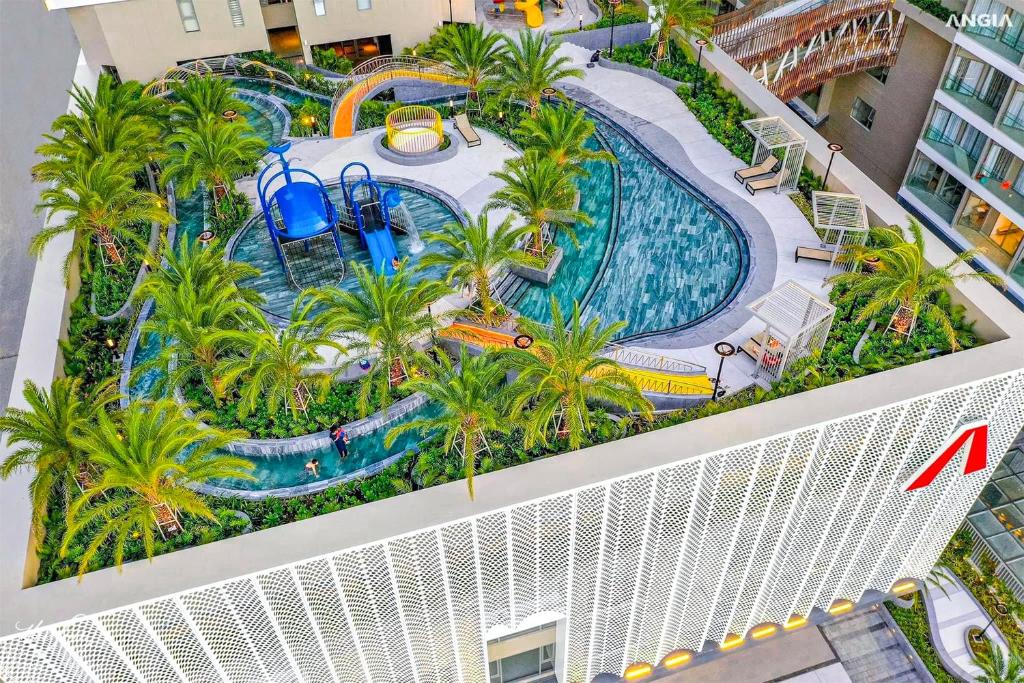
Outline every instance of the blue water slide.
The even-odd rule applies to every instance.
[[[393,259],[397,258],[397,251],[390,230],[375,230],[366,233],[366,242],[374,270],[379,273],[383,272],[388,275],[392,275],[396,272],[393,263]]]

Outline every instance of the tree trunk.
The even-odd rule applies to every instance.
[[[494,302],[490,294],[490,288],[489,277],[486,272],[479,276],[475,285],[480,302],[485,323],[493,326],[493,320]]]
[[[389,374],[389,386],[393,388],[402,384],[406,380],[407,376],[402,360],[399,358],[395,358],[392,363]]]
[[[97,238],[101,246],[104,250],[108,258],[112,263],[119,264],[123,264],[123,259],[120,254],[110,229],[104,226],[97,226]]]

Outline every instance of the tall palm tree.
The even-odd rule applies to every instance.
[[[88,464],[87,455],[73,442],[95,419],[104,406],[118,397],[104,385],[89,395],[83,395],[81,380],[76,378],[56,378],[48,390],[30,381],[26,382],[22,394],[29,409],[8,407],[0,419],[0,434],[6,435],[8,447],[19,447],[9,454],[0,467],[0,478],[6,479],[17,470],[29,467],[35,471],[28,487],[33,509],[32,521],[37,543],[41,542],[44,522],[49,504],[59,495],[65,506],[69,505],[79,477]]]
[[[472,288],[480,302],[484,320],[488,324],[494,324],[495,303],[491,295],[490,279],[493,272],[510,265],[541,266],[541,260],[522,251],[520,244],[530,231],[528,227],[513,228],[511,214],[496,227],[492,235],[489,229],[487,213],[483,213],[476,219],[466,212],[465,222],[455,221],[443,225],[440,231],[428,233],[425,240],[442,246],[442,250],[425,254],[420,260],[420,267],[441,266],[447,268],[446,281],[449,285],[456,283],[463,289]]]
[[[582,78],[584,74],[582,70],[571,66],[571,59],[566,56],[557,56],[558,45],[556,41],[546,42],[546,33],[535,33],[528,29],[523,29],[515,36],[503,36],[506,48],[501,57],[502,71],[502,96],[525,101],[532,116],[536,115],[545,88],[552,87],[556,81],[572,77]]]
[[[75,85],[70,94],[77,112],[60,115],[52,124],[51,133],[43,136],[48,140],[36,150],[45,159],[33,168],[33,175],[40,180],[52,180],[78,161],[92,162],[102,158],[113,157],[124,163],[132,173],[150,161],[156,160],[162,155],[161,126],[166,120],[167,108],[160,99],[144,94],[142,85],[134,81],[119,84],[110,74],[101,74],[94,92]]]
[[[976,676],[975,680],[981,683],[1024,683],[1024,660],[1016,650],[1011,646],[1008,657],[996,643],[990,640],[988,652],[978,655],[972,655],[973,661],[982,671],[981,675]]]
[[[507,160],[502,170],[491,174],[506,184],[496,191],[486,205],[485,210],[496,208],[510,209],[522,218],[533,236],[531,250],[536,255],[542,255],[547,240],[546,231],[549,226],[556,225],[576,243],[574,224],[592,225],[593,221],[586,213],[572,208],[578,191],[571,177],[551,157],[539,155],[535,150],[528,150],[523,157]]]
[[[225,111],[232,110],[242,114],[250,108],[241,100],[236,97],[236,89],[232,83],[226,79],[208,75],[192,78],[173,84],[172,89],[175,101],[172,107],[172,113],[176,118],[176,125],[194,127],[201,121],[209,117],[220,118]]]
[[[114,157],[105,157],[94,161],[80,159],[57,175],[53,186],[43,191],[36,211],[45,211],[47,220],[61,219],[63,224],[44,227],[31,241],[29,250],[32,255],[40,256],[49,242],[59,235],[71,232],[75,235],[73,247],[65,261],[64,268],[65,277],[69,276],[71,264],[77,256],[88,272],[92,270],[91,256],[93,242],[99,243],[112,263],[123,263],[123,258],[116,241],[132,243],[144,251],[146,242],[132,227],[141,223],[157,222],[163,224],[169,224],[173,219],[163,206],[163,200],[153,192],[137,190],[123,162]]]
[[[189,486],[226,478],[251,478],[252,463],[245,459],[227,455],[220,449],[245,435],[239,431],[225,431],[200,425],[210,417],[201,413],[192,419],[174,399],[162,399],[155,402],[134,401],[124,410],[112,415],[101,410],[96,424],[74,441],[100,470],[100,478],[72,503],[68,513],[68,524],[61,550],[63,556],[79,536],[86,535],[88,541],[79,565],[79,575],[84,574],[100,548],[112,543],[115,565],[121,566],[129,539],[141,537],[146,556],[152,558],[156,539],[155,532],[168,522],[180,523],[179,514],[216,519],[203,497]]]
[[[673,30],[683,38],[684,49],[690,52],[689,41],[697,39],[709,39],[711,31],[714,14],[703,0],[654,0],[651,4],[653,11],[653,22],[658,26],[657,39],[654,61],[660,62],[666,59],[671,60],[671,55],[668,51],[668,44],[672,37]]]
[[[257,137],[249,125],[242,122],[225,123],[210,115],[195,122],[195,126],[180,129],[168,137],[168,159],[164,167],[163,181],[174,181],[176,192],[186,198],[203,184],[212,189],[218,201],[234,189],[234,180],[249,171],[266,149],[266,143]]]
[[[909,242],[899,226],[872,228],[868,236],[873,246],[848,246],[840,258],[847,261],[863,262],[869,259],[877,264],[869,271],[841,273],[830,278],[830,282],[845,289],[839,301],[850,302],[862,299],[866,301],[857,317],[857,321],[864,321],[889,309],[902,306],[910,312],[910,318],[895,321],[901,330],[910,331],[919,316],[924,315],[941,327],[954,351],[959,348],[955,329],[948,313],[938,302],[939,297],[958,281],[972,279],[982,279],[1002,286],[1002,279],[992,274],[977,272],[964,265],[977,255],[977,250],[965,251],[943,266],[932,267],[926,260],[923,230],[918,222],[911,218],[909,229],[911,238]]]
[[[592,428],[589,405],[597,402],[650,416],[652,408],[630,377],[622,371],[618,363],[602,354],[615,335],[624,328],[625,323],[617,322],[602,328],[600,320],[595,317],[585,324],[581,322],[579,305],[576,301],[569,322],[563,319],[557,300],[551,296],[553,326],[549,328],[529,319],[521,318],[520,330],[535,340],[530,350],[511,349],[506,352],[518,376],[514,386],[513,417],[523,420],[526,432],[526,446],[530,448],[537,440],[546,444],[548,429],[552,425],[558,438],[567,438],[572,449],[579,448],[583,438]]]
[[[587,117],[582,109],[572,106],[541,106],[537,118],[523,118],[517,132],[525,140],[529,148],[536,149],[540,155],[550,157],[561,168],[584,174],[583,163],[589,161],[603,161],[616,164],[617,158],[608,151],[588,148],[587,143],[595,133],[595,124]]]
[[[501,59],[505,48],[500,33],[489,31],[482,25],[470,24],[454,24],[442,31],[438,57],[450,66],[458,80],[467,86],[469,99],[477,100],[480,90],[495,82],[501,72]]]
[[[159,353],[136,368],[135,372],[141,374],[157,368],[159,378],[152,387],[154,397],[161,396],[196,379],[202,381],[219,400],[223,386],[216,374],[217,365],[233,342],[227,332],[242,329],[263,319],[256,306],[263,299],[258,293],[240,284],[243,280],[259,276],[259,271],[251,265],[224,259],[224,250],[215,244],[203,248],[194,241],[182,239],[176,251],[164,243],[164,265],[149,274],[135,294],[136,301],[154,300],[153,314],[141,325],[144,342],[156,337],[162,344]]]
[[[446,354],[438,353],[436,362],[423,358],[422,370],[424,374],[411,380],[410,389],[423,392],[440,411],[436,416],[418,418],[389,429],[384,442],[389,447],[400,434],[414,430],[426,436],[436,434],[442,436],[445,453],[455,450],[462,458],[470,499],[474,498],[473,478],[478,455],[482,449],[489,449],[486,434],[498,432],[507,433],[511,426],[507,411],[507,391],[505,385],[505,366],[492,354],[486,352],[474,357],[462,345],[458,366],[454,365]]]
[[[305,409],[307,399],[315,393],[308,388],[313,383],[317,400],[326,395],[338,371],[311,371],[315,367],[325,364],[324,349],[332,349],[344,354],[345,348],[332,339],[322,326],[311,319],[312,300],[300,297],[292,312],[290,324],[281,331],[262,318],[250,329],[225,333],[238,352],[219,363],[217,372],[225,386],[239,386],[239,416],[244,418],[260,404],[265,402],[271,413],[276,413],[282,404],[287,405],[294,416]]]
[[[375,273],[362,264],[351,263],[359,286],[354,292],[335,288],[325,288],[310,295],[312,301],[324,308],[318,319],[329,332],[346,336],[345,341],[353,360],[373,356],[377,358],[360,390],[358,405],[363,416],[369,412],[371,396],[375,394],[380,406],[385,407],[391,402],[390,389],[407,379],[417,352],[415,344],[432,332],[435,322],[428,307],[450,291],[441,282],[426,280],[415,282],[409,269],[402,267],[392,276]]]

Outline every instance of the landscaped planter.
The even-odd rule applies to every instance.
[[[551,283],[564,256],[564,251],[559,247],[555,247],[553,252],[546,265],[542,268],[538,268],[522,265],[515,265],[511,267],[512,272],[525,279],[534,282],[547,286]]]

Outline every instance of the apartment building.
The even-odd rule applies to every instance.
[[[1009,287],[1018,293],[1024,290],[1024,216],[1024,35],[1024,17],[1019,10],[993,0],[972,0],[964,15],[972,19],[957,31],[898,196],[900,202],[959,249],[978,248],[980,262],[992,272],[1005,276]]]
[[[186,61],[255,50],[271,50],[281,57],[312,63],[312,47],[329,47],[355,61],[393,53],[427,38],[436,26],[445,22],[472,22],[475,18],[474,0],[45,0],[49,10],[67,10],[88,63],[94,68],[115,69],[121,78],[145,81],[158,77],[167,68]]]

